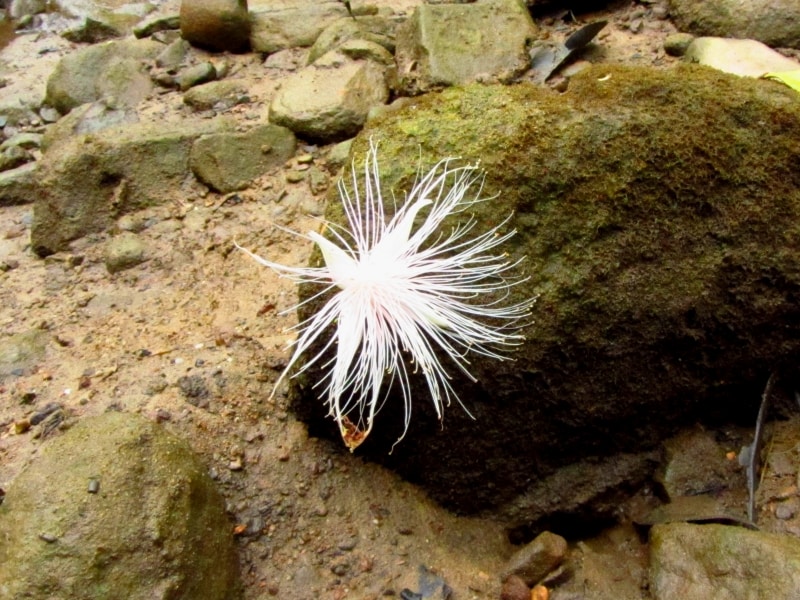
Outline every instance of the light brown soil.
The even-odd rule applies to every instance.
[[[308,242],[275,228],[275,223],[303,233],[320,225],[308,213],[322,211],[326,195],[312,195],[306,182],[286,183],[286,173],[301,168],[295,159],[283,169],[267,174],[248,190],[226,199],[192,183],[180,190],[165,190],[163,205],[131,217],[145,226],[140,234],[147,247],[147,263],[111,276],[104,265],[104,250],[114,231],[78,239],[70,250],[41,260],[28,247],[31,206],[3,208],[0,213],[0,261],[19,263],[0,277],[0,336],[40,329],[48,339],[45,357],[26,373],[0,381],[0,487],[5,487],[46,442],[37,426],[19,434],[15,426],[50,402],[62,404],[68,423],[111,409],[143,413],[187,441],[204,458],[226,498],[239,545],[246,598],[322,599],[398,597],[403,588],[419,591],[420,568],[432,570],[454,590],[454,598],[498,599],[498,574],[513,549],[500,523],[454,516],[434,505],[418,490],[388,472],[343,451],[338,443],[307,438],[304,426],[287,413],[284,393],[280,389],[271,400],[272,387],[288,358],[286,329],[294,324],[295,285],[255,263],[233,247],[234,241],[285,265],[304,265],[312,249]],[[637,14],[645,5],[619,3],[609,11],[580,17],[584,23],[600,18],[612,19],[590,56],[607,61],[663,64],[670,61],[661,48],[662,37],[673,31],[669,22]],[[29,34],[3,51],[4,71],[14,85],[44,82],[56,56],[75,48],[53,34]],[[627,591],[635,595],[644,572],[642,547],[628,534],[610,533],[594,543],[605,552],[616,547],[621,553],[595,559],[598,582],[628,577]],[[245,124],[261,117],[283,72],[275,71],[251,91],[252,103],[232,110]],[[156,96],[140,108],[143,118],[179,119],[185,110],[177,91]],[[239,76],[262,71],[262,56],[215,56],[211,60],[226,61]],[[563,39],[575,27],[559,18],[542,21],[551,39]],[[421,0],[378,0],[372,3],[409,12]],[[324,167],[327,147],[300,147],[297,155],[312,154],[317,165]],[[628,575],[608,574],[602,565],[618,563],[620,556],[628,563]],[[178,0],[169,0],[160,6],[162,12],[177,11]],[[632,33],[630,23],[638,17],[644,22],[639,33]],[[619,587],[606,593],[627,598]],[[47,46],[58,52],[37,53]]]

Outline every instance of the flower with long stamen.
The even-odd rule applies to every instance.
[[[492,252],[512,237],[516,231],[502,232],[511,216],[485,232],[475,233],[477,221],[470,215],[447,233],[440,231],[445,218],[464,213],[470,206],[485,199],[480,197],[484,174],[474,165],[455,166],[453,159],[442,160],[418,180],[404,202],[390,218],[384,210],[376,145],[370,145],[363,171],[364,196],[360,198],[357,171],[352,167],[353,192],[340,180],[339,190],[348,224],[347,228],[325,221],[328,238],[316,232],[298,235],[318,244],[325,263],[323,267],[290,267],[267,260],[241,247],[253,259],[298,282],[327,285],[322,294],[336,290],[319,311],[296,326],[298,337],[290,344],[295,349],[274,390],[300,358],[333,325],[333,334],[297,373],[323,360],[333,346],[333,357],[321,366],[327,371],[317,385],[323,386],[323,397],[348,447],[353,451],[370,433],[376,416],[395,380],[399,383],[405,406],[405,434],[411,415],[410,369],[423,374],[439,419],[452,400],[459,401],[445,366],[440,363],[434,348],[441,350],[472,381],[467,357],[470,352],[502,360],[502,348],[521,344],[524,339],[520,330],[530,314],[531,301],[505,304],[510,289],[525,280],[509,276],[520,262]]]

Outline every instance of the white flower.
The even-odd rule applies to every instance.
[[[298,338],[289,344],[295,350],[275,389],[306,350],[334,323],[335,331],[320,351],[299,370],[298,374],[321,360],[333,346],[336,356],[322,366],[328,370],[318,385],[324,385],[324,398],[346,444],[353,451],[371,431],[375,417],[395,380],[399,382],[405,404],[405,436],[411,415],[409,368],[424,375],[438,416],[441,420],[444,405],[458,399],[451,385],[450,376],[433,351],[439,347],[466,376],[475,381],[467,368],[469,352],[503,360],[502,347],[518,345],[525,339],[519,332],[530,312],[531,301],[503,306],[510,288],[525,280],[505,276],[519,264],[504,254],[489,254],[514,235],[515,231],[501,233],[510,216],[486,232],[470,236],[478,223],[470,215],[446,234],[439,230],[444,220],[486,199],[479,198],[484,176],[475,165],[452,166],[453,159],[444,159],[418,180],[404,202],[387,220],[382,199],[376,146],[371,144],[364,166],[364,198],[359,198],[357,173],[352,167],[353,195],[340,180],[339,190],[350,227],[346,228],[324,221],[329,237],[310,231],[305,237],[318,245],[325,261],[325,267],[286,267],[242,249],[258,262],[300,282],[327,283],[326,292],[338,288],[319,312],[297,325]],[[421,224],[414,230],[414,222],[421,214]]]

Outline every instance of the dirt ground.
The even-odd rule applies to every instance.
[[[16,425],[52,402],[61,405],[66,424],[111,409],[145,414],[185,440],[204,458],[226,499],[238,540],[246,598],[322,599],[400,597],[402,590],[448,584],[455,599],[498,599],[498,572],[514,550],[501,523],[456,517],[433,504],[420,491],[386,471],[344,451],[338,443],[308,438],[304,426],[287,412],[283,389],[270,399],[273,385],[289,357],[286,347],[296,316],[284,312],[296,302],[296,287],[235,250],[234,241],[285,265],[304,265],[312,249],[308,243],[276,228],[275,224],[304,232],[320,226],[309,214],[322,214],[326,194],[312,195],[307,182],[287,183],[287,173],[305,170],[308,158],[324,169],[327,148],[300,144],[296,158],[279,171],[268,173],[246,191],[227,197],[210,193],[194,181],[179,190],[166,190],[162,206],[122,218],[119,229],[136,229],[147,247],[147,262],[112,276],[103,263],[107,243],[118,231],[88,236],[73,243],[70,250],[41,260],[28,247],[32,206],[5,207],[0,214],[0,336],[40,331],[46,341],[44,356],[22,374],[0,381],[0,487],[6,486],[47,440],[42,426],[19,433]],[[577,16],[583,23],[606,17],[611,21],[588,56],[593,60],[662,65],[671,62],[660,45],[673,26],[653,13],[651,4],[621,2],[602,12]],[[77,47],[51,33],[21,35],[3,52],[4,76],[15,84],[45,80],[55,58]],[[644,571],[644,549],[626,529],[601,535],[596,568],[630,582],[608,594],[636,598]],[[252,102],[230,111],[245,123],[261,117],[275,87],[290,70],[263,77],[263,56],[210,56],[214,62],[227,61],[232,74],[261,73],[261,82],[251,92]],[[187,114],[177,91],[151,98],[141,109],[142,118],[181,119]],[[557,13],[538,19],[550,39],[562,39],[576,28],[569,15]],[[375,4],[409,12],[421,0],[376,0]],[[177,10],[178,0],[161,3],[160,11]],[[304,49],[289,55],[301,60]]]

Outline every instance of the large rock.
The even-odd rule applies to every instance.
[[[794,537],[749,530],[739,527],[710,524],[704,525],[675,523],[655,526],[651,531],[650,558],[650,589],[655,600],[706,600],[710,598],[717,600],[732,600],[800,597],[800,541]]]
[[[413,413],[406,438],[387,454],[403,430],[403,401],[396,391],[381,409],[370,437],[357,452],[386,464],[426,488],[435,499],[461,512],[489,511],[515,525],[561,518],[563,523],[598,509],[613,517],[617,495],[636,488],[655,468],[646,452],[686,424],[709,419],[753,418],[767,375],[779,365],[796,365],[800,356],[800,169],[800,104],[794,91],[763,81],[740,78],[691,64],[667,70],[601,65],[575,77],[564,94],[528,85],[452,88],[417,99],[404,108],[369,122],[352,147],[361,162],[370,137],[379,144],[384,197],[402,197],[417,177],[420,159],[425,169],[446,156],[459,156],[486,169],[485,195],[493,199],[470,207],[481,231],[513,213],[509,227],[519,231],[506,248],[511,258],[526,257],[521,271],[531,278],[505,301],[537,297],[525,343],[505,363],[474,356],[471,369],[479,382],[470,384],[444,356],[455,389],[474,420],[454,404],[439,423],[421,375],[412,378]],[[294,380],[293,407],[318,435],[340,436],[319,396],[320,371],[314,366]],[[327,217],[342,223],[341,203],[331,196]],[[302,307],[301,321],[320,308],[321,297]],[[301,300],[316,290],[301,286]]]
[[[137,124],[106,128],[99,132],[78,135],[54,145],[45,155],[42,164],[43,176],[36,197],[30,243],[37,254],[44,256],[65,248],[67,243],[90,232],[103,230],[114,222],[120,215],[163,202],[165,190],[177,189],[189,173],[189,154],[193,142],[202,135],[232,130],[233,122],[224,117],[210,120],[189,121],[169,126],[159,123]]]
[[[94,22],[94,27],[100,27],[114,32],[118,35],[129,34],[134,26],[155,9],[154,3],[147,1],[138,2],[127,0],[105,0],[101,3],[93,0],[53,0],[51,10],[56,10],[62,14],[76,18],[85,24]]]
[[[409,21],[398,29],[396,54],[398,67],[399,86],[407,93],[413,94],[444,86],[458,85],[478,80],[509,82],[530,68],[529,43],[535,36],[536,28],[524,4],[519,0],[482,0],[467,4],[422,4],[416,8]]]
[[[202,137],[193,145],[190,157],[190,166],[198,179],[218,192],[226,193],[245,188],[253,180],[284,164],[294,154],[296,143],[295,136],[286,128],[271,124],[262,124],[246,132],[210,134]]]
[[[324,29],[338,19],[349,16],[344,4],[338,0],[325,0],[311,2],[282,4],[278,2],[267,2],[253,3],[250,15],[251,22],[250,43],[252,50],[256,52],[271,53],[290,48],[311,46]]]
[[[247,0],[204,0],[200,3],[196,0],[182,0],[180,11],[180,27],[183,38],[196,45],[214,50],[222,50],[239,51],[247,48],[250,30],[250,23],[248,13]]]
[[[45,102],[63,114],[80,105],[106,99],[117,107],[133,107],[153,92],[153,84],[145,68],[146,61],[153,60],[163,49],[163,45],[151,40],[125,40],[108,42],[79,49],[64,56],[48,79]]]
[[[183,442],[138,416],[113,412],[84,420],[53,442],[13,481],[0,508],[0,596],[1,600],[68,598],[87,600],[150,600],[163,597],[178,600],[226,600],[238,598],[238,568],[232,532],[223,501],[202,464]]]
[[[795,0],[705,0],[701,2],[694,0],[670,0],[670,15],[680,29],[697,35],[755,39],[773,47],[800,47],[800,4]]]
[[[730,39],[715,37],[697,37],[689,44],[684,54],[684,60],[712,67],[725,72],[741,76],[760,77],[767,73],[800,70],[800,63],[781,54],[762,43],[755,40],[741,39]]]
[[[363,49],[364,45],[370,46],[374,55],[389,54],[381,46],[367,41],[351,40],[338,49],[328,52],[312,64],[286,79],[269,106],[269,121],[286,127],[301,136],[323,141],[336,141],[352,136],[359,131],[365,122],[370,109],[383,104],[388,100],[389,90],[386,81],[387,64],[368,58],[352,58],[346,54],[348,44],[352,43]]]

